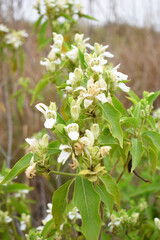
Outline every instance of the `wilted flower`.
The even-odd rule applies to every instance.
[[[111,147],[109,146],[104,146],[100,148],[100,154],[103,159],[106,155],[107,154],[108,156],[111,149]]]
[[[32,179],[36,174],[36,164],[38,163],[34,162],[34,157],[32,157],[30,162],[30,166],[26,169],[25,173],[27,177],[27,178]]]

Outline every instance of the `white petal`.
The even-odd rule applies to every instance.
[[[108,100],[104,93],[102,93],[96,96],[96,98],[102,102],[102,104],[106,103]]]
[[[88,144],[90,147],[93,146],[94,142],[94,137],[93,133],[89,130],[88,129],[85,131],[89,141],[89,144]]]
[[[84,100],[84,104],[85,110],[87,108],[92,104],[93,100],[84,99],[86,100]]]
[[[86,89],[84,87],[80,86],[78,87],[73,91],[82,91],[86,92]]]
[[[68,215],[69,219],[73,220],[75,217],[75,213],[71,212],[69,212]]]
[[[59,156],[57,160],[59,164],[60,163],[65,164],[65,163],[70,156],[71,154],[71,152],[67,152],[64,150],[63,149]]]
[[[59,148],[61,150],[68,149],[72,149],[72,147],[68,145],[63,145],[61,144]]]
[[[103,73],[103,69],[101,65],[93,65],[95,66],[91,67],[93,71],[97,72],[98,73]]]
[[[38,110],[44,114],[48,109],[48,107],[44,104],[42,103],[40,103],[35,106]]]
[[[72,132],[68,133],[69,138],[74,141],[77,140],[78,140],[79,136],[79,133],[76,131],[70,131]]]
[[[123,91],[125,92],[129,92],[130,88],[130,87],[127,86],[123,83],[118,83],[118,87]]]
[[[49,214],[45,217],[46,218],[42,220],[42,222],[44,225],[54,217],[50,214]]]
[[[20,229],[21,231],[25,231],[27,226],[26,227],[26,223],[23,221],[21,221],[20,224]]]
[[[122,80],[127,80],[128,79],[128,75],[124,74],[120,72],[117,72],[116,76],[117,74],[117,78],[118,77]]]
[[[115,56],[109,52],[104,52],[103,55],[108,58],[113,58]]]
[[[91,50],[94,50],[94,46],[90,45],[92,44],[86,43],[85,46]]]
[[[25,141],[31,146],[35,144],[36,141],[37,143],[37,140],[33,138],[26,138]]]
[[[56,119],[50,118],[51,119],[46,119],[45,124],[44,122],[44,127],[48,129],[52,129],[55,123],[56,123]]]

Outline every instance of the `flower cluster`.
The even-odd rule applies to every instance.
[[[42,9],[44,10],[44,7],[45,6],[45,17],[47,16],[48,20],[49,20],[52,27],[52,30],[57,31],[55,32],[63,31],[63,33],[68,33],[71,28],[76,22],[78,17],[83,17],[83,15],[82,11],[83,7],[80,3],[76,3],[76,1],[72,0],[44,0],[44,5],[44,6],[42,6],[40,1],[36,1],[36,5],[35,3],[34,6],[37,10],[40,15],[43,16]]]
[[[28,37],[28,35],[25,30],[16,31],[8,28],[8,27],[2,24],[0,24],[0,38],[1,44],[7,45],[12,47],[12,48],[16,50],[23,45],[24,39]]]

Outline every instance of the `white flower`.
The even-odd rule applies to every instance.
[[[121,89],[121,90],[125,92],[129,92],[130,88],[131,87],[126,86],[124,83],[120,82],[120,84],[119,82],[117,86]]]
[[[134,212],[131,216],[130,218],[130,222],[133,224],[136,224],[139,217],[139,213],[138,212]]]
[[[87,136],[88,140],[88,147],[91,148],[93,146],[94,142],[94,136],[92,132],[90,130],[86,129],[85,132]]]
[[[75,62],[77,60],[78,56],[78,48],[73,45],[72,44],[73,49],[67,52],[66,55],[71,61]]]
[[[108,100],[104,93],[101,93],[97,95],[96,98],[100,101],[101,101],[102,104],[106,103],[107,101],[108,103]]]
[[[8,27],[4,26],[6,25],[0,24],[0,32],[5,32],[5,33],[9,32],[9,31]]]
[[[79,132],[79,128],[78,124],[74,123],[67,125],[67,127],[65,128],[68,135],[70,139],[74,141],[78,139],[79,138],[79,134],[78,130]]]
[[[43,225],[44,225],[53,218],[52,213],[52,203],[49,203],[47,204],[48,208],[46,211],[48,213],[46,217],[44,217],[46,218],[42,220]],[[40,227],[40,229],[41,229],[41,228]]]
[[[54,125],[56,122],[57,115],[56,111],[51,109],[44,104],[42,103],[40,103],[35,106],[39,111],[43,113],[46,120],[44,124],[45,128],[50,129],[52,129]],[[51,107],[52,102],[50,105]]]
[[[126,75],[122,73],[117,71],[118,67],[119,69],[120,64],[119,64],[111,70],[111,73],[114,79],[116,84],[117,84],[117,88],[118,86],[122,91],[127,92],[131,89],[125,85],[122,81],[126,81],[128,79],[128,75]]]
[[[38,146],[38,144],[39,144],[37,139],[33,138],[26,138],[25,140],[30,146],[30,148],[29,148],[32,153],[33,153],[37,150]]]
[[[155,225],[158,230],[160,230],[160,219],[158,218],[154,218]]]
[[[84,106],[86,110],[93,102],[93,100],[91,100],[85,99],[84,102]]]
[[[75,207],[72,209],[73,210],[68,213],[68,216],[70,220],[77,219],[81,219],[81,216],[78,209],[76,208],[78,207]]]
[[[64,163],[67,161],[71,154],[72,150],[71,146],[67,145],[63,145],[61,144],[59,148],[61,150],[62,150],[59,156],[57,162],[58,160],[58,163],[66,164]]]
[[[99,135],[100,131],[99,126],[98,124],[92,124],[91,129],[92,134],[93,133],[95,139],[97,139]]]

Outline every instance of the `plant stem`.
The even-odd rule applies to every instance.
[[[57,175],[61,175],[74,177],[79,176],[79,174],[71,173],[61,172],[52,170],[49,172]]]

